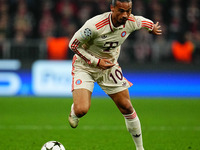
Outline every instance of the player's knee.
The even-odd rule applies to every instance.
[[[133,105],[127,104],[123,104],[125,105],[121,106],[120,111],[124,114],[131,114],[134,110],[132,106]]]
[[[76,107],[75,108],[75,112],[76,116],[80,118],[81,117],[83,117],[86,113],[87,115],[87,113],[89,109],[89,107],[87,106],[78,106]]]
[[[131,106],[126,106],[125,108],[126,114],[129,114],[133,112],[133,107]]]

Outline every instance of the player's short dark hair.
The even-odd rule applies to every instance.
[[[115,6],[116,6],[116,3],[117,1],[122,2],[132,2],[132,0],[112,0],[112,5]]]

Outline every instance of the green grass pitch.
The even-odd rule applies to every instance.
[[[0,97],[0,150],[40,150],[43,144],[52,140],[60,141],[65,146],[66,150],[134,150],[135,148],[133,141],[125,126],[124,119],[110,98],[92,98],[92,104],[88,114],[81,119],[79,125],[76,129],[72,129],[69,125],[67,120],[72,100],[71,98],[48,98],[26,97]],[[188,99],[152,98],[145,99],[139,98],[133,98],[132,102],[136,110],[142,124],[143,138],[145,150],[200,150],[200,100],[196,99]]]

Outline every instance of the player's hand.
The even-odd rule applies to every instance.
[[[116,64],[114,64],[110,61],[106,59],[100,59],[100,61],[98,65],[99,68],[104,69],[102,70],[108,69],[114,66]]]
[[[162,27],[158,24],[160,23],[158,22],[155,24],[154,25],[153,29],[150,33],[157,35],[161,35],[162,34],[162,30],[160,28]]]

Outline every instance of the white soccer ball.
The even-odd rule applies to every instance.
[[[50,141],[46,143],[45,143],[42,148],[41,150],[65,150],[64,146],[59,142],[57,141]]]

